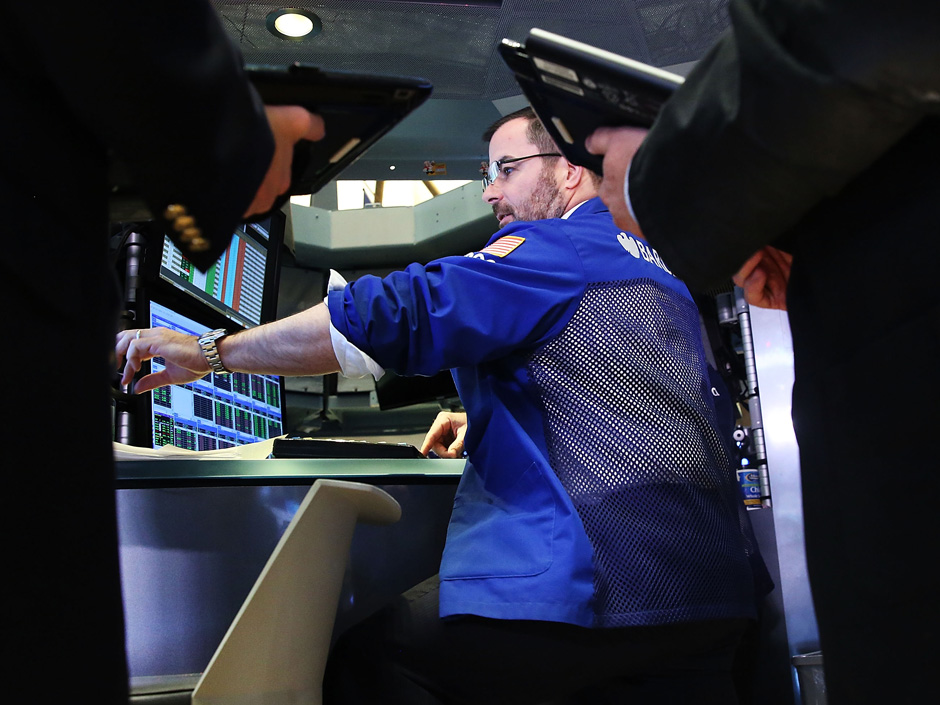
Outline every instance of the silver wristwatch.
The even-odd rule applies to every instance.
[[[217,341],[228,334],[225,329],[215,329],[201,335],[198,339],[199,345],[211,370],[217,374],[230,374],[230,370],[226,369],[221,360],[217,345]]]

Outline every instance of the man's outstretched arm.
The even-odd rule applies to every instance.
[[[222,363],[229,371],[290,376],[327,374],[341,370],[330,340],[330,318],[328,309],[323,303],[284,319],[221,338],[217,346]],[[165,369],[145,376],[135,384],[135,393],[142,393],[161,386],[191,382],[208,374],[211,370],[196,337],[164,328],[126,330],[118,334],[116,346],[117,358],[126,360],[121,384],[129,384],[144,362],[155,357],[162,357],[166,363]]]

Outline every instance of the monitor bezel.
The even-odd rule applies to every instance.
[[[202,297],[165,278],[161,273],[161,268],[166,237],[164,232],[153,229],[151,223],[144,227],[145,253],[140,271],[141,286],[145,291],[173,298],[182,295],[199,303],[197,310],[204,307],[218,314],[222,322],[217,327],[240,330],[255,325],[253,321],[233,317]],[[265,249],[265,269],[263,277],[262,296],[259,324],[274,320],[277,316],[278,295],[286,222],[286,215],[278,210],[268,219],[267,240],[257,230],[265,224],[241,224],[233,236],[237,234]]]

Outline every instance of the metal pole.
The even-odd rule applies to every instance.
[[[132,231],[127,236],[124,246],[126,254],[124,298],[125,307],[137,313],[137,305],[139,285],[139,276],[144,254],[146,241],[140,233]],[[115,421],[115,437],[117,441],[126,444],[131,444],[133,439],[133,415],[124,409],[117,413]],[[130,385],[122,385],[121,390],[124,395],[131,395],[133,380]],[[141,321],[137,320],[133,323],[139,327]]]
[[[743,288],[734,287],[735,305],[741,336],[744,361],[751,435],[760,483],[761,508],[771,508],[771,498],[770,483],[760,402],[755,351],[750,323],[750,314],[749,307],[744,298]]]

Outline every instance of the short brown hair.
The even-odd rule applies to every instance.
[[[482,139],[488,143],[498,129],[507,123],[520,118],[528,121],[526,135],[529,140],[538,147],[540,152],[559,152],[558,148],[531,107],[528,106],[502,117],[491,125],[483,134]]]
[[[482,139],[488,143],[498,129],[507,123],[517,119],[524,119],[528,121],[526,136],[530,142],[536,145],[539,151],[543,153],[552,152],[560,152],[557,145],[549,134],[532,108],[528,106],[504,116],[492,124],[483,134]],[[587,173],[594,186],[598,187],[602,179],[599,175],[587,168]]]

